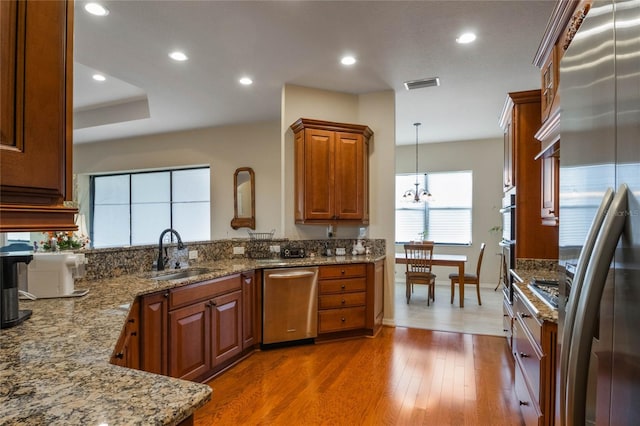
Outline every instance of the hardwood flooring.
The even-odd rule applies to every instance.
[[[195,425],[418,425],[523,425],[517,400],[513,392],[513,364],[505,339],[501,337],[443,332],[401,327],[384,327],[376,338],[364,338],[319,344],[259,351],[208,383],[213,389],[212,401],[195,414]]]

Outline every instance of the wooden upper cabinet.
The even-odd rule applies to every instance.
[[[3,0],[0,4],[0,74],[0,231],[75,230],[74,217],[77,209],[64,207],[63,202],[71,198],[72,148],[73,27],[73,1],[27,1]]]
[[[533,62],[541,71],[541,117],[542,123],[559,112],[560,100],[558,95],[559,79],[559,63],[589,10],[592,0],[558,0],[555,5]]]
[[[294,132],[295,156],[295,222],[302,224],[322,224],[341,223],[368,224],[369,218],[368,206],[369,202],[368,189],[369,182],[368,171],[369,154],[368,150],[369,140],[373,133],[369,127],[361,125],[338,123],[301,118],[290,126]]]

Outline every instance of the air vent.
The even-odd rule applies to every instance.
[[[439,78],[437,77],[433,77],[429,78],[422,79],[409,81],[404,82],[404,85],[407,90],[411,90],[429,87],[434,87],[440,85]]]

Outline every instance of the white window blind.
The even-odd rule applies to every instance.
[[[402,196],[407,189],[415,189],[416,175],[396,175],[396,242],[405,242],[418,239],[432,240],[437,243],[446,244],[470,244],[472,232],[472,196],[473,188],[471,170],[460,172],[441,172],[418,176],[419,188],[427,188],[431,195],[428,202],[419,203],[407,202]]]

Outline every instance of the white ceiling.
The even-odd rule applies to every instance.
[[[85,13],[83,0],[75,2],[75,73],[74,77],[75,143],[91,142],[188,129],[280,119],[282,85],[291,84],[355,94],[392,89],[396,92],[396,144],[415,144],[414,122],[421,121],[420,143],[501,137],[498,120],[507,92],[540,88],[539,70],[531,65],[555,1],[479,1],[196,1],[122,0],[102,1],[111,13],[102,19]],[[403,81],[439,76],[441,86],[406,92]],[[459,45],[454,40],[464,29],[477,32],[478,40],[470,45]],[[169,50],[184,49],[190,60],[179,64],[167,58]],[[359,61],[348,69],[338,62],[344,53],[352,53]],[[100,84],[90,78],[94,70],[105,74],[109,80]],[[250,75],[255,83],[247,88],[237,82],[242,75]]]

